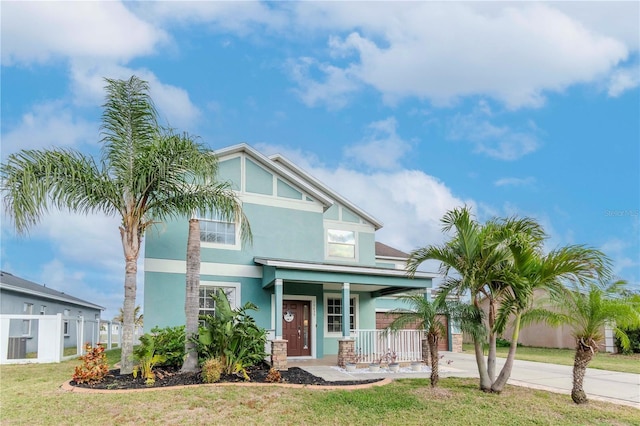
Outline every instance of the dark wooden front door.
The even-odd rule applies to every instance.
[[[283,327],[283,339],[288,340],[287,347],[287,356],[311,356],[311,324],[310,301],[283,300],[283,307],[282,317]]]

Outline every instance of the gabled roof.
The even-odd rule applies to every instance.
[[[376,257],[391,258],[401,260],[405,260],[409,258],[409,254],[406,253],[394,248],[380,242],[375,241],[375,253]]]
[[[0,288],[2,289],[31,295],[52,300],[78,305],[100,310],[105,310],[104,307],[83,300],[44,286],[15,276],[5,271],[0,271]]]
[[[374,226],[377,231],[384,226],[382,223],[371,215],[329,187],[278,153],[269,157],[273,162],[280,163],[301,179],[303,179],[311,183],[319,190],[325,193],[332,198],[351,210],[355,213],[363,218]]]
[[[248,155],[266,169],[287,179],[298,186],[323,205],[325,210],[334,204],[334,201],[323,192],[318,189],[287,169],[279,165],[244,142],[236,145],[220,149],[215,151],[215,155],[219,158],[239,153],[244,153]]]

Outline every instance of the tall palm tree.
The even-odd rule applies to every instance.
[[[143,327],[144,315],[140,313],[141,308],[140,305],[137,305],[134,310],[134,325],[137,327]],[[113,319],[113,321],[118,322],[122,324],[124,321],[124,312],[123,307],[119,308],[119,312]]]
[[[439,339],[447,333],[446,325],[442,318],[445,317],[465,330],[472,330],[477,331],[476,325],[481,322],[481,312],[473,306],[453,301],[444,301],[440,299],[430,301],[422,295],[409,295],[398,298],[408,303],[407,309],[400,308],[390,312],[398,315],[390,325],[390,330],[400,330],[411,324],[416,324],[419,329],[426,331],[427,337],[427,343],[429,347],[431,374],[430,379],[432,388],[437,385],[439,378],[439,369],[438,364],[439,358],[438,347]]]
[[[528,218],[519,219],[513,218],[490,221],[481,225],[472,215],[467,206],[448,211],[442,218],[443,232],[453,232],[452,239],[440,246],[431,245],[414,250],[407,261],[407,271],[411,277],[425,260],[436,260],[440,262],[440,272],[446,277],[437,297],[444,301],[449,294],[460,296],[466,293],[470,294],[472,305],[481,310],[482,299],[486,299],[488,303],[488,312],[486,316],[488,325],[487,333],[489,344],[488,356],[485,361],[483,347],[485,338],[476,333],[474,337],[474,350],[480,378],[480,389],[489,392],[495,379],[496,353],[496,337],[495,326],[499,302],[510,287],[512,256],[510,246],[519,241],[534,245],[543,240],[544,232],[537,222]]]
[[[23,233],[39,222],[43,214],[53,207],[87,214],[100,213],[121,218],[119,229],[125,261],[121,370],[124,375],[133,371],[132,357],[137,264],[144,232],[155,222],[178,217],[198,209],[215,208],[214,195],[228,188],[221,184],[212,187],[193,184],[196,182],[215,182],[214,168],[208,167],[216,161],[202,145],[197,144],[189,137],[160,129],[157,122],[157,113],[150,97],[147,83],[133,76],[127,80],[106,79],[106,101],[103,107],[101,134],[101,157],[98,161],[77,151],[68,149],[24,150],[10,155],[0,169],[6,211],[13,218],[17,232]],[[230,190],[227,195],[234,196]]]
[[[637,305],[627,297],[622,296],[621,291],[625,283],[619,280],[608,286],[591,283],[585,289],[580,287],[569,288],[564,291],[550,293],[549,299],[539,301],[540,306],[527,311],[523,316],[523,323],[538,322],[544,322],[552,326],[567,325],[572,329],[576,342],[576,350],[573,369],[573,385],[571,395],[573,401],[577,404],[586,403],[588,400],[583,388],[584,376],[588,365],[599,349],[598,342],[603,339],[602,329],[606,326],[612,326],[615,334],[619,338],[623,348],[629,348],[630,340],[624,330],[627,327],[640,327],[640,312]]]

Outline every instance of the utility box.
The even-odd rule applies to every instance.
[[[8,350],[7,359],[22,359],[26,358],[26,347],[27,339],[23,337],[8,337]]]

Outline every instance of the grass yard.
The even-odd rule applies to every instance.
[[[516,353],[516,359],[528,361],[546,362],[556,364],[573,366],[575,351],[571,349],[560,349],[529,347],[518,347]],[[601,369],[606,370],[630,373],[640,374],[640,354],[626,355],[599,352],[593,360],[589,363],[589,368]],[[508,347],[497,347],[497,356],[505,358],[509,349]],[[463,349],[465,353],[474,353],[473,344],[464,344]]]
[[[118,394],[77,394],[59,390],[60,384],[70,378],[77,360],[57,364],[10,365],[0,367],[0,425],[34,424],[42,425],[89,424],[218,424],[233,425],[274,424],[294,425],[301,424],[339,425],[348,424],[379,425],[384,424],[421,425],[426,423],[452,425],[541,425],[546,424],[569,425],[640,425],[640,411],[633,408],[594,401],[585,406],[575,406],[569,396],[510,386],[500,395],[485,394],[477,390],[477,379],[442,378],[440,388],[431,389],[426,379],[399,380],[389,385],[356,391],[292,389],[270,386],[246,387],[196,387],[184,389]],[[108,351],[109,363],[119,361],[119,350]]]

